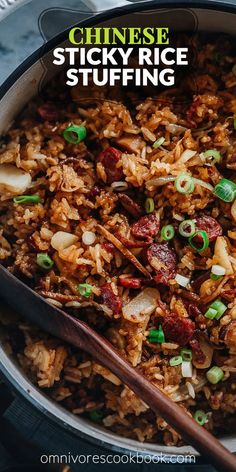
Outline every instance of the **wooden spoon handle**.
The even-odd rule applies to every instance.
[[[219,469],[236,472],[236,458],[215,438],[204,428],[200,426],[180,407],[169,398],[155,386],[147,380],[123,358],[119,354],[106,340],[91,329],[88,325],[46,302],[43,298],[27,287],[20,281],[10,274],[7,270],[0,266],[0,275],[1,279],[0,288],[0,294],[4,300],[21,314],[25,316],[44,330],[81,349],[87,352],[100,363],[111,370],[125,384],[132,390],[157,414],[164,418],[186,441],[192,445],[212,463]]]
[[[227,450],[216,438],[200,425],[179,406],[175,403],[156,387],[146,379],[124,359],[123,359],[111,345],[96,333],[91,335],[91,328],[81,321],[73,320],[75,332],[83,343],[85,350],[92,355],[92,357],[111,370],[125,384],[143,400],[156,414],[161,416],[168,423],[178,432],[179,432],[186,442],[192,445],[210,462],[216,466],[219,470],[236,471],[236,457]]]

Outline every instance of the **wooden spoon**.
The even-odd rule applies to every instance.
[[[214,437],[204,428],[200,425],[179,406],[145,378],[124,359],[118,353],[107,340],[98,334],[85,323],[73,317],[56,307],[50,304],[0,265],[0,296],[19,313],[37,325],[45,331],[87,352],[101,364],[109,369],[150,407],[155,413],[159,415],[179,433],[186,442],[190,444],[205,457],[207,461],[215,465],[218,469],[236,472],[236,458]]]

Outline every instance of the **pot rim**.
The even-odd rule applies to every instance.
[[[55,423],[62,427],[66,427],[69,432],[76,436],[80,437],[88,443],[92,445],[97,445],[104,449],[123,454],[128,453],[137,453],[143,456],[153,456],[158,457],[162,452],[167,457],[182,455],[194,455],[197,461],[202,461],[199,455],[191,446],[175,447],[171,447],[157,444],[147,443],[142,444],[135,440],[131,440],[128,438],[123,438],[105,429],[94,425],[86,420],[82,419],[71,413],[45,395],[34,385],[30,381],[15,362],[7,355],[2,345],[0,343],[0,370],[7,382],[38,410],[44,414]],[[152,0],[147,2],[137,3],[133,3],[104,12],[76,23],[57,35],[47,42],[27,58],[5,81],[0,87],[0,101],[18,79],[32,66],[55,47],[67,39],[71,27],[79,25],[84,27],[96,25],[99,21],[105,21],[111,18],[123,16],[124,14],[140,12],[152,9],[184,8],[192,11],[205,9],[216,11],[222,11],[236,14],[236,5],[227,0],[191,0],[191,4],[187,0],[183,1],[169,0]],[[227,448],[229,439],[227,436],[220,440]]]

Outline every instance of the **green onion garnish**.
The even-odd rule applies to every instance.
[[[227,307],[222,301],[218,299],[211,303],[210,308],[211,308],[217,311],[217,315],[216,315],[215,319],[220,319],[223,314],[224,314],[227,309]]]
[[[158,336],[158,332],[160,331],[157,330],[150,330],[148,335],[149,339],[150,337],[154,337]]]
[[[226,271],[226,270],[223,266],[216,264],[214,264],[211,269],[211,271],[210,278],[215,281],[219,280],[225,275]]]
[[[85,139],[87,135],[87,131],[85,127],[84,126],[72,125],[71,125],[63,131],[63,136],[66,141],[72,144],[77,144],[84,140]]]
[[[189,363],[192,359],[192,351],[190,349],[184,348],[181,351],[181,356],[183,361],[189,361]]]
[[[212,308],[210,306],[204,315],[207,318],[213,320],[216,316],[217,314],[217,310],[216,310]]]
[[[165,225],[167,226],[163,226],[161,230],[161,236],[163,240],[168,241],[172,239],[173,239],[174,235],[175,235],[175,231],[173,226],[171,225]]]
[[[203,426],[207,421],[207,416],[205,412],[201,410],[197,410],[194,414],[194,418],[199,425]]]
[[[31,196],[25,195],[21,195],[13,198],[13,202],[17,204],[26,203],[40,203],[41,201],[41,197],[38,195],[29,195]]]
[[[162,329],[162,326],[160,325],[158,330],[151,330],[148,335],[148,336],[150,343],[164,343],[165,341],[165,337],[164,333]]]
[[[165,138],[163,137],[161,137],[155,141],[153,145],[154,150],[155,149],[159,147],[165,142]]]
[[[236,184],[230,180],[224,178],[222,179],[221,179],[219,183],[215,186],[214,191],[215,195],[225,202],[233,202],[236,196]]]
[[[218,299],[213,302],[212,302],[204,316],[209,319],[214,319],[219,320],[223,314],[224,314],[227,309],[227,307],[222,301]]]
[[[145,209],[147,214],[151,213],[153,212],[155,207],[153,198],[147,198],[145,202]]]
[[[236,128],[236,118],[234,118],[233,122],[233,126],[235,130]]]
[[[176,366],[182,364],[182,357],[180,356],[175,356],[171,358],[169,362],[169,365],[172,366]]]
[[[182,173],[178,175],[175,180],[175,187],[178,192],[182,194],[191,194],[194,190],[195,186],[193,178],[190,174],[186,173]]]
[[[207,234],[206,231],[202,230],[198,230],[188,239],[190,246],[195,250],[200,253],[204,251],[208,248],[209,244],[209,239]],[[194,240],[194,238],[197,236],[201,236],[202,242],[202,246],[198,247],[200,246],[195,245]]]
[[[215,149],[210,149],[202,153],[203,157],[207,160],[209,158],[213,158],[215,162],[220,162],[221,160],[221,156],[220,152]]]
[[[48,254],[44,253],[41,253],[37,254],[37,262],[38,266],[46,270],[50,270],[53,266],[54,265],[54,261],[52,260]]]
[[[83,284],[79,284],[78,286],[78,290],[81,296],[83,296],[87,298],[92,294],[92,285],[85,283]]]
[[[103,416],[101,412],[96,410],[92,410],[94,411],[89,412],[89,416],[91,420],[91,421],[96,422],[102,421],[101,420]]]
[[[192,220],[185,220],[181,222],[179,226],[179,231],[180,235],[184,237],[188,237],[192,236],[195,232],[196,230],[196,226],[194,221]]]
[[[210,276],[211,279],[215,281],[220,280],[222,277],[222,275],[218,275],[211,273]]]
[[[213,366],[206,374],[206,376],[208,380],[210,383],[215,385],[216,384],[222,380],[224,376],[224,373],[222,369],[217,366]]]

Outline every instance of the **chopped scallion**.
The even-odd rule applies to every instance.
[[[162,326],[160,325],[158,330],[151,330],[148,335],[149,341],[152,343],[164,343],[165,341],[165,336],[163,330],[162,331]]]
[[[210,278],[214,281],[220,280],[222,277],[222,276],[211,273],[210,276]]]
[[[202,153],[205,160],[208,160],[209,158],[213,158],[214,161],[219,163],[221,160],[221,156],[220,152],[215,149],[210,149]]]
[[[222,200],[226,202],[233,202],[236,196],[236,184],[232,181],[224,178],[220,180],[220,182],[215,186],[214,191],[215,195]]]
[[[189,363],[192,359],[192,351],[190,349],[184,348],[181,351],[181,356],[183,361],[188,361]]]
[[[227,309],[227,307],[222,301],[218,299],[211,303],[211,304],[208,309],[204,316],[209,319],[216,319],[216,320],[220,319]]]
[[[190,236],[188,240],[191,247],[198,252],[201,253],[207,249],[209,245],[209,239],[207,234],[206,231],[202,230],[197,230],[191,237]],[[202,240],[202,244],[200,247],[194,243],[194,239],[196,236],[200,236]]]
[[[163,226],[161,230],[161,236],[163,240],[168,241],[172,239],[173,239],[174,235],[175,235],[175,231],[173,226],[171,225],[165,225],[167,226]]]
[[[210,274],[211,279],[216,281],[219,280],[225,275],[226,271],[226,270],[223,266],[215,264],[215,265],[212,266],[211,271],[211,276]]]
[[[195,186],[193,178],[190,174],[186,173],[182,173],[178,175],[175,180],[175,187],[178,192],[182,194],[191,194],[194,190]]]
[[[215,319],[220,319],[223,314],[224,314],[227,309],[227,307],[222,301],[218,299],[211,303],[210,308],[217,311],[217,316],[216,314]]]
[[[214,308],[209,307],[204,316],[209,319],[213,320],[216,316],[217,314],[217,310],[213,309]]]
[[[85,283],[83,284],[79,284],[78,286],[78,290],[81,296],[83,296],[87,298],[92,294],[92,285]]]
[[[187,287],[190,282],[190,278],[188,277],[186,277],[180,274],[176,274],[176,275],[175,279],[178,284],[183,287]]]
[[[38,254],[37,255],[37,262],[38,266],[46,270],[50,270],[53,267],[54,263],[54,262],[48,254],[44,253],[40,253]]]
[[[87,135],[87,131],[85,127],[84,126],[72,125],[71,125],[63,131],[63,136],[66,141],[72,144],[77,144],[84,140],[85,139]]]
[[[145,202],[145,209],[147,214],[152,213],[154,210],[155,206],[153,198],[147,198]]]
[[[196,225],[194,221],[192,220],[185,220],[181,222],[179,226],[179,232],[181,236],[186,237],[190,237],[195,233],[196,229]]]
[[[220,382],[224,377],[224,373],[222,369],[217,366],[213,366],[206,374],[206,376],[209,382],[214,385]]]
[[[172,366],[176,366],[182,364],[182,357],[180,356],[175,356],[171,358],[169,362],[169,365]]]
[[[197,410],[194,414],[194,418],[199,425],[203,426],[207,421],[207,416],[204,411],[200,410]]]
[[[38,195],[21,195],[13,198],[13,202],[17,204],[32,203],[40,203],[41,201],[41,197]]]

